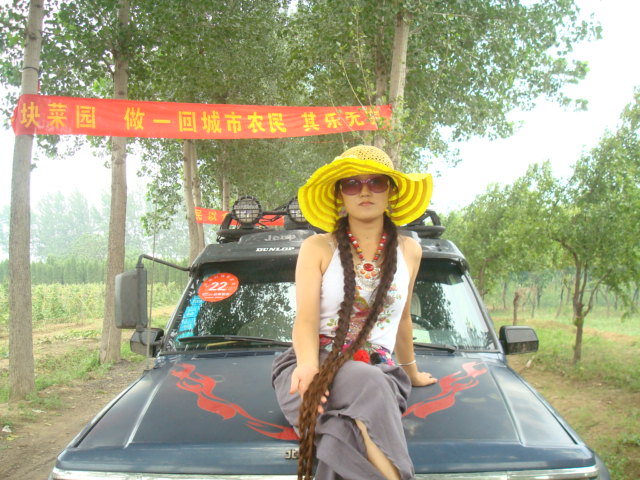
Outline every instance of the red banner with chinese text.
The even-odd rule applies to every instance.
[[[377,130],[390,126],[391,105],[368,107],[296,107],[179,103],[32,95],[21,95],[12,122],[15,135],[30,134],[81,135],[162,138],[207,139],[272,138],[310,136],[364,130]]]
[[[213,224],[220,225],[228,212],[223,210],[209,209],[199,207],[195,207],[196,222],[204,224]],[[275,220],[262,220],[260,224],[271,226],[284,226],[284,218],[281,217]],[[239,225],[234,221],[232,221],[232,225]]]

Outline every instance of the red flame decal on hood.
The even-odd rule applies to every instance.
[[[441,389],[441,393],[425,400],[411,405],[406,411],[403,416],[407,416],[413,414],[420,418],[424,418],[433,413],[452,407],[455,403],[455,395],[459,392],[474,387],[479,383],[476,377],[486,373],[487,369],[482,363],[476,362],[469,362],[462,365],[463,371],[458,371],[439,380],[438,383]]]
[[[225,421],[238,415],[247,419],[246,426],[261,434],[279,440],[298,440],[298,436],[292,427],[273,424],[257,419],[249,414],[239,406],[212,394],[217,382],[212,378],[195,372],[195,365],[184,363],[180,363],[170,373],[179,379],[176,384],[179,388],[197,394],[197,406],[203,410],[220,415]],[[441,389],[441,393],[409,406],[404,416],[412,414],[423,419],[433,413],[450,408],[455,404],[455,395],[459,392],[474,387],[479,384],[477,377],[488,372],[487,368],[481,362],[468,362],[462,365],[462,370],[449,375],[439,380],[438,384]],[[413,391],[421,391],[417,389]]]
[[[182,370],[174,369],[170,373],[180,379],[176,385],[180,388],[196,394],[198,398],[197,403],[198,407],[202,409],[222,416],[224,420],[228,420],[237,414],[247,419],[247,426],[259,433],[280,440],[297,440],[298,438],[293,428],[270,423],[254,418],[239,406],[214,395],[213,391],[216,385],[216,381],[212,378],[195,372],[195,365],[183,363],[176,365]]]

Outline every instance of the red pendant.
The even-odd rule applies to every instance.
[[[371,263],[364,263],[363,266],[364,270],[368,272],[372,272],[374,269],[375,268],[373,264]]]

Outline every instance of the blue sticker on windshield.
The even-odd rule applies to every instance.
[[[195,327],[198,314],[204,301],[195,294],[190,300],[189,305],[185,309],[182,320],[179,326],[178,333],[176,337],[178,339],[185,337],[193,336],[194,334]]]

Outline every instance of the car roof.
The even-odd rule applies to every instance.
[[[268,228],[248,231],[232,241],[207,245],[191,265],[192,272],[207,264],[220,262],[257,260],[269,258],[296,257],[302,242],[308,237],[319,233],[311,228],[281,229]],[[464,270],[468,269],[467,261],[455,244],[449,240],[440,238],[422,229],[415,230],[411,227],[403,227],[399,229],[400,234],[410,236],[421,244],[424,258],[449,260],[459,264]]]

